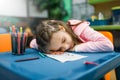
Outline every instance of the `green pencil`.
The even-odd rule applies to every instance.
[[[39,52],[39,55],[44,58],[47,56],[43,53]]]

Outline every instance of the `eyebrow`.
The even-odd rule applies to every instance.
[[[60,43],[63,43],[65,39],[66,38],[62,37],[62,42]]]
[[[62,37],[61,41],[61,45],[65,40],[65,39],[66,38]],[[56,51],[60,51],[61,49],[61,47],[56,50]]]
[[[65,42],[66,38],[64,37],[62,37],[62,43]]]

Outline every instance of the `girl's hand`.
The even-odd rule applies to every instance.
[[[56,52],[52,52],[49,54],[63,54],[65,52],[57,51]]]

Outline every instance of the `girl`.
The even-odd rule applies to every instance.
[[[36,39],[33,39],[30,44],[31,49],[32,48],[35,48],[43,52],[51,54],[61,54],[65,51],[69,51],[82,52],[98,52],[113,51],[113,45],[111,41],[107,38],[105,36],[89,27],[89,22],[85,21],[74,20],[70,20],[66,23],[62,22],[63,21],[53,20],[46,20],[48,21],[44,21],[39,24],[36,29]]]

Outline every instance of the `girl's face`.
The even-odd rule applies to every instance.
[[[60,30],[60,31],[53,33],[51,39],[49,48],[51,52],[52,50],[53,52],[56,51],[60,51],[64,52],[64,51],[72,49],[74,45],[72,38],[66,31]]]

